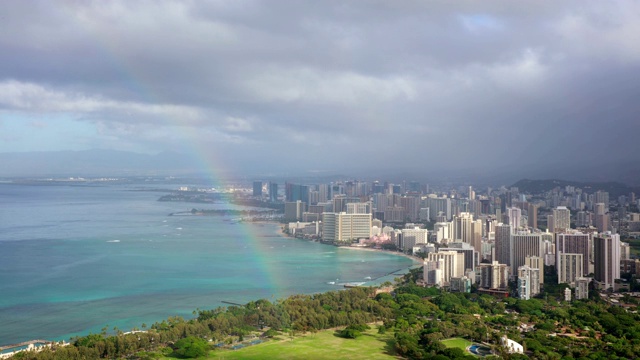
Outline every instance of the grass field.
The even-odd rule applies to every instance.
[[[265,343],[237,350],[217,350],[210,353],[208,359],[330,359],[398,359],[390,342],[393,338],[393,334],[377,334],[377,327],[373,327],[362,336],[356,339],[346,339],[335,336],[333,330],[329,330],[294,338],[293,340],[287,339],[279,341],[269,341]]]
[[[459,348],[465,351],[468,346],[472,345],[472,342],[462,338],[451,338],[449,339],[444,340],[440,341],[448,348],[455,347]]]

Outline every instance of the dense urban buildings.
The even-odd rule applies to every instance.
[[[289,233],[343,246],[370,246],[395,250],[424,258],[423,283],[428,286],[446,287],[454,291],[468,291],[472,288],[502,296],[512,290],[512,296],[528,299],[544,293],[545,277],[550,277],[551,284],[563,284],[572,289],[568,296],[579,300],[588,295],[590,285],[609,291],[626,287],[620,281],[622,273],[637,274],[638,260],[631,259],[632,251],[628,243],[620,241],[619,230],[640,232],[640,217],[636,203],[629,203],[627,199],[635,198],[635,194],[619,197],[615,213],[608,212],[609,196],[604,190],[591,193],[577,187],[567,186],[539,194],[523,193],[517,187],[481,190],[469,186],[458,189],[437,188],[411,181],[398,183],[351,180],[321,184],[297,184],[286,182],[284,186],[284,220],[289,222]],[[267,186],[270,202],[282,201],[277,195],[278,184],[272,181]],[[262,180],[253,182],[253,196],[262,197]],[[509,291],[509,282],[515,285]]]

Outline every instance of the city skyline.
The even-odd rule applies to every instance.
[[[640,29],[640,5],[633,2],[578,2],[513,4],[505,1],[448,3],[392,2],[367,3],[359,2],[242,1],[230,3],[197,3],[166,1],[155,3],[114,1],[106,3],[5,2],[0,7],[4,15],[0,27],[0,151],[3,163],[22,152],[44,155],[60,151],[86,151],[98,149],[118,160],[113,150],[131,154],[157,156],[157,167],[182,165],[193,171],[244,173],[307,173],[430,169],[454,174],[527,172],[547,177],[555,171],[593,173],[588,168],[599,162],[601,172],[639,164],[640,143],[636,142],[639,80],[631,75],[640,67],[640,49],[635,38]],[[0,176],[28,175],[17,168]]]

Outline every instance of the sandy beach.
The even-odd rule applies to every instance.
[[[424,261],[422,258],[400,252],[377,249],[365,247],[351,246],[340,246],[341,249],[344,249],[361,251],[380,252],[392,255],[401,256],[412,260],[415,265],[422,265]],[[259,221],[252,221],[247,223],[258,225],[271,224],[279,224],[275,232],[277,234],[283,237],[295,240],[302,240],[283,232],[284,228],[284,225],[274,221],[266,221],[263,220]],[[305,240],[308,241],[313,241],[311,240]]]
[[[381,249],[377,249],[362,247],[348,246],[350,247],[344,246],[339,248],[344,249],[363,251],[380,252],[393,255],[402,256],[410,259],[414,261],[414,263],[422,265],[424,261],[422,258],[416,256],[405,254],[400,252],[383,250]]]

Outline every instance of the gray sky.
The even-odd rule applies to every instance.
[[[0,2],[0,153],[34,151],[113,149],[153,154],[165,151],[181,152],[207,166],[228,169],[318,170],[423,168],[427,171],[469,168],[488,170],[524,167],[585,165],[609,160],[638,161],[640,156],[640,2],[630,1],[347,1],[15,1]]]

